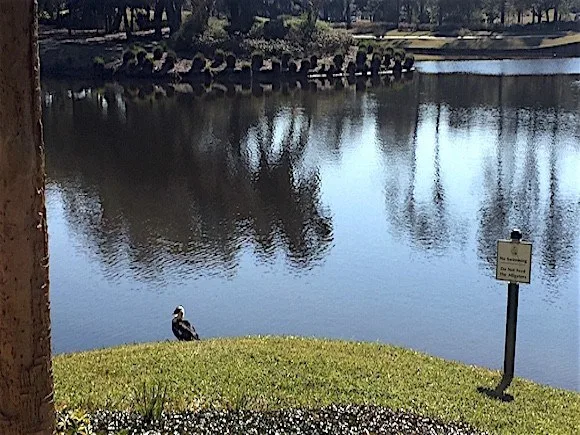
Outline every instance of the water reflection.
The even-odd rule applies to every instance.
[[[578,225],[577,192],[560,193],[558,169],[562,138],[577,153],[579,146],[578,97],[572,92],[574,77],[481,77],[457,75],[453,76],[419,76],[412,82],[394,86],[389,78],[373,85],[369,98],[355,89],[372,85],[371,80],[336,90],[336,83],[317,83],[325,92],[287,92],[259,99],[237,89],[226,101],[218,97],[213,87],[196,92],[180,85],[147,91],[155,100],[134,98],[140,91],[109,84],[100,89],[81,87],[73,91],[62,85],[47,86],[46,115],[49,177],[61,186],[71,225],[97,248],[109,271],[123,259],[140,263],[151,277],[167,262],[177,261],[194,269],[218,269],[231,274],[244,244],[251,244],[264,262],[282,251],[291,266],[308,268],[320,263],[333,244],[332,212],[321,202],[319,164],[339,159],[346,135],[360,136],[365,118],[374,117],[377,142],[386,162],[385,205],[393,233],[425,250],[440,254],[464,239],[468,220],[457,216],[447,194],[459,171],[474,154],[481,154],[482,186],[477,235],[477,253],[490,270],[494,267],[496,238],[517,224],[531,241],[537,241],[545,280],[551,281],[573,267],[577,243],[565,231]],[[449,149],[454,136],[465,142],[464,149]],[[542,200],[543,189],[549,199]]]
[[[532,284],[522,294],[522,333],[518,340],[521,375],[573,389],[578,389],[578,296],[580,229],[580,89],[578,76],[520,77],[443,76],[417,75],[412,80],[353,83],[317,83],[315,92],[311,84],[257,89],[174,86],[148,88],[44,83],[44,114],[48,172],[55,340],[57,352],[130,342],[169,338],[162,329],[163,313],[180,304],[195,304],[196,324],[206,337],[257,334],[293,334],[391,342],[423,350],[440,356],[500,368],[505,308],[502,285],[494,281],[496,241],[517,225],[534,244]],[[82,311],[87,278],[91,281],[94,318]],[[96,336],[81,342],[73,332],[89,321]]]
[[[154,112],[149,105],[122,99],[117,88],[107,87],[101,92],[91,92],[81,97],[67,98],[64,93],[52,92],[52,100],[45,116],[46,140],[50,148],[47,160],[49,180],[60,186],[70,224],[96,248],[108,271],[123,273],[122,268],[137,262],[141,277],[154,277],[158,269],[168,262],[176,262],[194,269],[220,269],[226,273],[235,270],[238,252],[248,243],[267,258],[281,250],[293,267],[311,267],[319,262],[330,247],[333,236],[331,215],[321,202],[317,168],[303,159],[312,125],[312,112],[292,105],[282,109],[267,104],[262,100],[237,96],[229,105],[199,104],[192,99],[167,99],[159,102]]]

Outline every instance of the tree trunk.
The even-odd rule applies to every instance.
[[[517,23],[520,24],[521,24],[522,20],[522,12],[523,11],[519,10],[517,12]]]
[[[155,34],[156,39],[162,39],[162,16],[165,9],[166,0],[156,0],[154,12]]]
[[[45,204],[44,149],[42,138],[36,0],[1,0],[0,6],[0,246],[0,435],[34,434],[39,435],[52,435],[54,426],[53,388],[51,362],[48,257]]]
[[[501,0],[500,13],[500,21],[502,25],[505,25],[505,18],[506,8],[506,4],[505,0]]]
[[[549,13],[549,9],[546,9],[546,23],[549,23],[550,21]]]
[[[346,23],[347,29],[351,29],[352,27],[352,17],[351,4],[351,0],[347,0],[346,7]]]
[[[132,37],[132,27],[129,19],[127,15],[127,11],[126,6],[122,9],[123,19],[126,35],[127,40],[131,39]]]

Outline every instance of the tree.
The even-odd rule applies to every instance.
[[[171,35],[178,31],[182,23],[182,12],[184,0],[155,0],[154,14],[155,30],[155,34],[157,38],[161,38],[162,34],[162,18],[164,11],[166,14]]]
[[[42,138],[36,0],[1,0],[0,6],[0,259],[0,433],[4,435],[29,434],[52,435],[54,423],[53,386],[51,370],[51,352],[48,277],[48,258],[45,201],[44,150]]]

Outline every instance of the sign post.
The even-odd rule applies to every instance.
[[[531,268],[532,244],[528,242],[522,242],[522,232],[518,229],[514,229],[511,233],[511,240],[498,240],[497,255],[496,279],[504,281],[509,281],[508,288],[508,293],[504,361],[504,372],[501,381],[492,393],[496,397],[505,397],[504,393],[511,383],[514,376],[517,320],[519,289],[519,283],[525,283],[529,284],[531,281]]]

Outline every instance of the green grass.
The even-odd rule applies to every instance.
[[[498,402],[476,392],[477,386],[492,387],[499,381],[500,373],[444,360],[409,350],[376,344],[294,338],[254,337],[250,338],[209,340],[195,343],[170,342],[122,347],[77,354],[58,356],[54,359],[56,407],[89,411],[101,408],[135,410],[135,403],[144,387],[166,389],[168,409],[175,411],[210,407],[267,410],[295,407],[318,407],[333,404],[372,404],[402,409],[448,421],[462,421],[493,433],[518,434],[548,433],[553,434],[572,434],[580,425],[580,394],[543,386],[517,378],[508,391],[516,399],[510,403]]]

